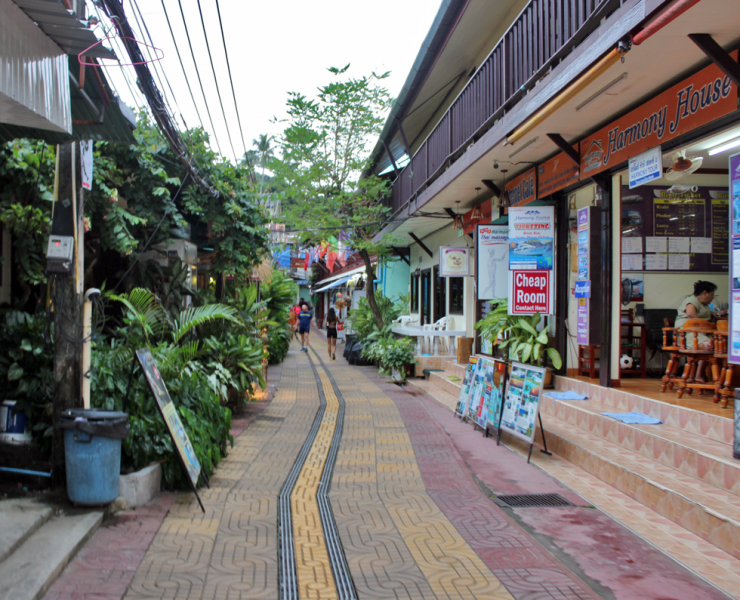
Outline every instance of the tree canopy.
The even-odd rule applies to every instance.
[[[381,203],[387,192],[387,184],[375,175],[363,177],[372,148],[379,135],[392,102],[388,90],[381,85],[389,73],[377,74],[355,78],[346,76],[349,65],[342,68],[329,68],[335,80],[320,88],[314,99],[292,91],[288,94],[286,127],[277,142],[282,156],[270,164],[279,186],[292,201],[285,207],[286,219],[292,228],[299,231],[304,242],[325,243],[331,238],[346,240],[347,244],[362,257],[366,267],[368,300],[376,320],[382,320],[376,305],[373,290],[375,275],[371,262],[372,255],[381,256],[387,253],[392,239],[385,237],[378,239],[377,235],[390,210]]]

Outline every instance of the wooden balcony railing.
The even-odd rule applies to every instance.
[[[622,0],[531,0],[478,69],[393,183],[391,192],[385,203],[394,213],[438,176],[457,157],[458,153],[474,141],[519,100],[556,64],[599,26],[600,21],[622,5]]]

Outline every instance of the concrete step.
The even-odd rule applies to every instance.
[[[429,381],[432,385],[437,387],[449,394],[457,398],[462,387],[462,378],[456,374],[443,370],[445,371],[434,372],[430,373]]]
[[[603,388],[596,384],[570,378],[557,376],[555,380],[555,386],[558,391],[572,390],[610,408],[609,412],[638,412],[658,418],[666,425],[727,444],[733,444],[734,428],[733,419],[723,416],[710,414],[656,399],[646,397],[616,388]],[[728,417],[732,415],[731,409],[727,409]],[[711,402],[711,398],[707,398],[707,402]],[[655,381],[656,389],[659,383]]]
[[[467,364],[461,365],[456,362],[457,361],[449,360],[442,366],[444,370],[459,377],[463,379],[467,368]]]
[[[740,558],[740,497],[732,493],[681,472],[555,417],[550,414],[542,414],[543,422],[550,450],[649,508],[707,541],[736,558]]]
[[[615,412],[614,408],[593,400],[583,401],[556,401],[545,394],[539,405],[543,414],[551,415],[573,426],[577,427],[685,474],[740,496],[740,461],[734,460],[732,445],[667,425],[636,425],[626,424],[600,414],[604,412]]]
[[[34,500],[24,499],[13,499],[0,502],[0,544],[0,564],[4,561],[16,548],[48,520],[53,514],[53,509],[49,506],[38,503]]]
[[[15,551],[0,564],[0,598],[16,600],[35,600],[40,599],[81,547],[92,535],[102,522],[104,512],[96,511],[82,514],[62,515],[51,518],[20,544],[16,547]]]

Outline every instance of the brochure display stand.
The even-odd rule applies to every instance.
[[[519,363],[512,363],[505,401],[503,407],[499,432],[499,441],[502,430],[530,443],[528,462],[530,461],[533,445],[537,419],[539,422],[543,439],[544,453],[551,454],[547,449],[544,430],[539,412],[539,401],[543,392],[545,373],[545,369]]]
[[[464,377],[462,386],[455,412],[455,416],[459,416],[463,421],[467,412],[471,396],[473,382],[477,368],[478,361],[479,361],[478,357],[470,356]]]
[[[176,408],[171,399],[149,348],[136,350],[136,356],[144,374],[160,413],[166,424],[173,441],[176,452],[187,475],[188,480],[202,510],[205,514],[205,510],[196,488],[200,476],[202,475],[206,486],[210,487],[207,479],[196,456],[192,445],[184,429]],[[136,362],[132,362],[131,376],[129,382],[129,391]]]
[[[495,359],[491,361],[493,364],[493,373],[492,380],[488,394],[488,404],[486,420],[484,424],[484,434],[487,438],[490,432],[495,431],[497,434],[497,439],[500,438],[500,428],[501,416],[504,402],[507,377],[507,364],[503,361]]]

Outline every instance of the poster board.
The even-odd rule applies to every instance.
[[[478,300],[492,300],[508,298],[507,266],[509,261],[509,231],[507,225],[500,226],[492,225],[477,225],[477,261],[476,276],[477,280]]]
[[[506,392],[506,397],[501,418],[501,430],[506,431],[532,444],[534,439],[540,399],[543,391],[546,370],[544,368],[513,362]]]
[[[494,359],[493,374],[490,388],[487,392],[487,400],[488,404],[486,412],[486,421],[483,426],[499,430],[500,426],[501,414],[504,402],[506,387],[506,381],[507,363],[498,359]]]
[[[479,358],[477,367],[473,381],[471,396],[468,412],[466,416],[475,424],[485,428],[486,421],[484,412],[488,407],[488,401],[487,394],[493,379],[493,361],[486,358]]]
[[[735,364],[740,364],[740,154],[735,154],[729,157],[729,171],[731,204],[730,208],[731,230],[731,258],[729,275],[730,279],[729,327],[730,331],[728,347],[728,362]],[[735,444],[737,450],[738,437],[736,432]]]
[[[479,358],[475,356],[470,356],[463,380],[462,386],[455,412],[455,416],[462,416],[466,414],[471,395],[472,385]]]
[[[174,443],[176,451],[188,476],[194,491],[195,491],[201,471],[201,466],[197,458],[193,447],[185,431],[175,406],[170,397],[150,350],[146,348],[136,350],[136,355],[156,403],[163,418]]]
[[[630,190],[626,185],[621,187],[621,261],[622,279],[630,275],[627,271],[665,271],[726,272],[728,268],[730,249],[730,200],[727,188],[694,186],[682,191],[662,186],[647,186]]]

